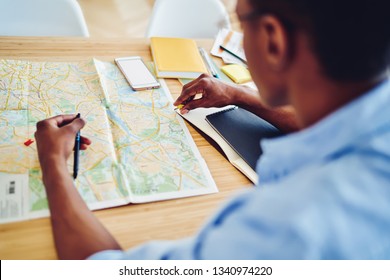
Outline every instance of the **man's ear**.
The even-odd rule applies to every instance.
[[[292,51],[292,42],[291,42],[286,29],[279,19],[274,16],[270,15],[266,15],[261,18],[259,24],[261,31],[262,36],[258,38],[263,42],[259,42],[263,47],[265,63],[272,69],[276,71],[281,71],[285,69],[288,65],[290,56]]]

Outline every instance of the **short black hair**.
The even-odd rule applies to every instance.
[[[374,78],[384,73],[390,65],[390,0],[358,0],[354,1],[340,0],[249,0],[252,8],[263,14],[274,14],[285,26],[289,33],[299,30],[306,33],[310,41],[312,49],[321,64],[325,75],[334,80],[355,82]]]

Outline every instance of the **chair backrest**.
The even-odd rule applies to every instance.
[[[76,0],[0,0],[0,36],[77,36],[88,37],[89,33],[81,8]]]
[[[220,0],[156,0],[145,36],[149,38],[153,36],[170,37],[197,38],[215,38],[220,28],[230,28],[231,27],[228,13]]]

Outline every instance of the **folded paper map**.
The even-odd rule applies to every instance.
[[[92,143],[88,150],[80,152],[79,174],[74,184],[90,209],[98,209],[132,203],[138,203],[211,193],[216,192],[217,188],[184,123],[174,111],[170,94],[163,80],[161,89],[142,91],[133,91],[116,66],[112,63],[90,60],[76,63],[60,62],[37,62],[10,60],[0,60],[0,211],[0,223],[45,216],[49,215],[47,201],[41,175],[35,142],[31,143],[38,121],[59,114],[80,113],[88,124],[81,130],[81,134],[91,139]],[[71,175],[73,161],[71,157],[68,163]]]

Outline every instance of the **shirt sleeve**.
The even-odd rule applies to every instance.
[[[150,242],[126,251],[105,251],[99,252],[89,257],[89,259],[169,259],[260,259],[268,258],[275,259],[279,258],[286,259],[296,257],[289,254],[299,252],[301,247],[299,234],[288,228],[288,224],[284,218],[278,218],[279,214],[266,216],[271,211],[263,211],[262,207],[269,207],[273,205],[266,202],[261,196],[256,198],[258,191],[252,190],[233,199],[220,209],[200,231],[198,234],[191,238],[173,241],[158,241]]]

